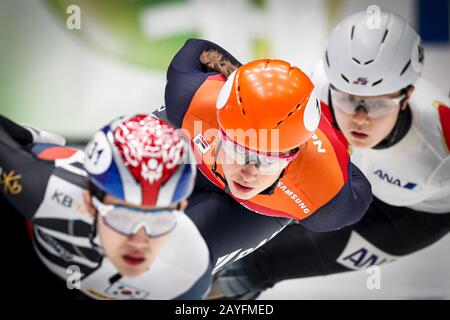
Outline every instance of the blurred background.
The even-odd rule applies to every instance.
[[[423,38],[425,50],[424,77],[448,93],[450,88],[449,0],[260,0],[0,0],[0,112],[18,122],[31,124],[64,135],[70,142],[82,144],[96,130],[115,117],[123,114],[152,111],[163,104],[166,69],[172,57],[189,37],[199,37],[218,43],[242,62],[257,58],[277,58],[287,60],[309,73],[321,56],[328,32],[345,16],[373,5],[398,14],[414,25]],[[262,299],[339,299],[450,298],[450,235],[429,248],[382,268],[382,290],[368,290],[366,286],[367,274],[361,272],[283,282],[263,294]],[[71,4],[80,7],[80,29],[73,27]]]

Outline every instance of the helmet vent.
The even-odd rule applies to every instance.
[[[381,42],[381,43],[385,43],[384,42],[388,33],[388,30],[385,31],[382,41]]]
[[[353,40],[354,30],[355,30],[355,26],[353,24],[351,31],[351,40]]]
[[[326,62],[328,67],[330,67],[329,58],[328,57],[328,53],[326,50],[325,54]]]
[[[371,59],[373,60],[369,60],[364,63],[364,65],[367,65],[373,62],[375,60]]]
[[[403,75],[408,68],[411,63],[411,60],[409,60],[406,64],[402,70],[400,74],[400,76]]]
[[[283,123],[284,121],[301,108],[301,104],[300,103],[296,105],[295,109],[294,109],[287,114],[286,117],[278,122],[275,127],[276,127]]]
[[[361,64],[360,61],[353,57],[352,56],[353,61],[354,61],[359,64]]]
[[[377,85],[383,81],[383,79],[380,79],[376,81],[372,84],[372,86],[376,86]]]
[[[349,82],[349,81],[347,77],[344,76],[346,75],[341,74],[341,76],[348,84]]]
[[[291,65],[288,75],[291,75],[291,72],[294,71],[294,67],[292,66]]]

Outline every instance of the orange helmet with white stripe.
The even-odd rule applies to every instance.
[[[249,132],[251,137],[253,130],[253,140],[247,136],[237,135],[232,139],[249,149],[260,152],[273,153],[288,152],[297,148],[310,138],[318,126],[320,119],[320,105],[314,93],[314,86],[310,79],[298,68],[284,61],[264,59],[253,61],[240,67],[230,75],[219,93],[216,106],[220,128],[227,133],[231,130],[241,130]]]

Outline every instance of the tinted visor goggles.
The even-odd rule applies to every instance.
[[[373,118],[377,118],[385,116],[394,112],[397,110],[400,103],[405,96],[404,92],[398,97],[393,98],[389,97],[360,97],[345,93],[338,90],[332,86],[330,86],[330,90],[333,106],[349,116],[355,114],[358,109],[362,107],[369,117]]]
[[[289,163],[295,159],[299,152],[299,148],[287,155],[263,153],[251,150],[235,142],[226,135],[224,131],[220,129],[219,132],[224,150],[228,157],[230,157],[234,163],[241,165],[251,164],[255,164],[261,174],[272,174],[285,168]]]
[[[152,238],[161,236],[170,232],[174,229],[177,224],[176,210],[168,209],[159,209],[145,210],[117,205],[106,205],[101,202],[94,196],[92,200],[93,205],[97,210],[106,225],[112,229],[126,236],[131,236],[137,233],[143,227],[148,237]]]

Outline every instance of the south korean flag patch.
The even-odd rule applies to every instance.
[[[118,281],[114,283],[105,291],[105,294],[109,295],[115,298],[122,300],[139,300],[143,299],[149,295],[149,293]]]

